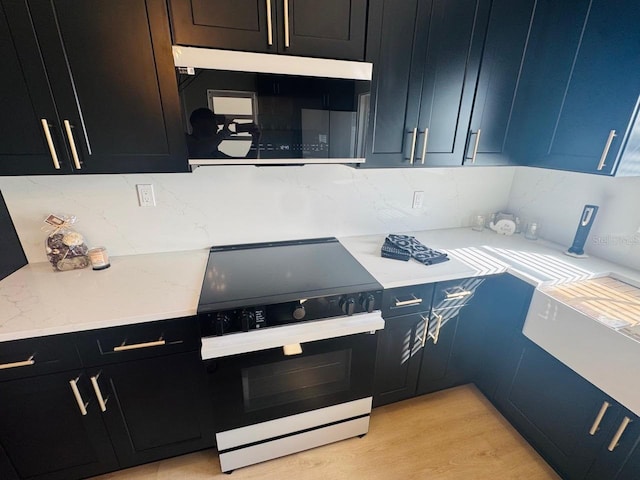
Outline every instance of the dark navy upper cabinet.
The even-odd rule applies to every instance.
[[[115,0],[108,2],[93,0],[74,2],[70,0],[28,1],[2,0],[11,39],[5,38],[7,31],[1,28],[0,41],[3,56],[15,64],[3,82],[11,82],[10,91],[15,92],[21,131],[0,149],[0,174],[39,174],[61,172],[97,173],[171,172],[188,170],[185,138],[182,128],[166,6],[162,0]],[[2,112],[11,128],[3,128],[2,139],[12,133],[14,113],[10,104]],[[20,141],[21,149],[13,146]]]
[[[367,55],[374,64],[374,72],[367,158],[368,166],[380,167],[415,166],[452,166],[466,164],[498,164],[511,163],[506,153],[507,138],[535,3],[531,0],[508,1],[504,0],[419,0],[411,2],[392,2],[388,0],[377,0],[371,4]]]
[[[640,175],[640,164],[637,153],[640,148],[640,126],[637,121],[640,86],[636,78],[640,68],[640,3],[635,0],[623,0],[613,4],[604,0],[576,0],[560,2],[549,0],[539,0],[538,12],[533,26],[531,43],[523,71],[523,81],[518,102],[518,143],[521,149],[520,155],[525,164],[534,166],[607,175]]]
[[[170,0],[174,44],[182,45],[223,49],[353,60],[360,60],[364,58],[367,0],[326,0],[319,2],[312,0],[273,0],[269,1],[229,0]]]

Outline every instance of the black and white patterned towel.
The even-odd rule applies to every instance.
[[[386,238],[381,250],[381,256],[387,258],[392,258],[407,261],[410,257],[426,265],[432,265],[450,260],[446,254],[425,246],[413,236],[405,235],[390,234]]]

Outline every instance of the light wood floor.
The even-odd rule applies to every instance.
[[[355,438],[234,471],[231,477],[222,473],[214,450],[204,451],[133,468],[95,478],[102,480],[209,480],[213,479],[242,480],[264,479],[268,480],[351,479],[381,480],[492,479],[524,479],[529,480],[558,479],[557,475],[494,408],[474,386],[468,385],[377,408],[373,411],[368,435],[361,439]]]

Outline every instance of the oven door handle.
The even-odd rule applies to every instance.
[[[299,344],[363,333],[369,334],[373,331],[382,330],[385,324],[380,311],[366,313],[292,324],[275,328],[253,330],[229,335],[206,337],[202,339],[201,355],[203,360],[218,358],[274,348],[280,348],[284,345]]]

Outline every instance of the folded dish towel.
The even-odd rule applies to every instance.
[[[381,250],[381,257],[390,258],[406,261],[412,258],[426,265],[430,265],[440,263],[449,260],[448,256],[444,253],[437,251],[425,246],[413,236],[405,235],[390,234],[386,238]]]

